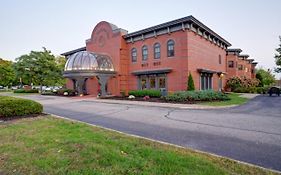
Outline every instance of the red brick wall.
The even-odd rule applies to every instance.
[[[167,85],[168,91],[173,91],[184,90],[186,89],[187,75],[188,71],[187,46],[187,32],[183,31],[179,31],[170,34],[157,36],[157,37],[147,39],[128,44],[129,60],[129,65],[128,63],[129,69],[129,90],[133,90],[137,89],[137,77],[131,74],[134,71],[154,70],[155,69],[171,68],[173,70],[167,74]],[[171,39],[175,41],[175,57],[167,57],[167,41]],[[154,59],[154,44],[158,42],[161,46],[161,54],[160,59]],[[142,61],[142,48],[145,44],[148,48],[148,61]],[[131,62],[131,51],[132,47],[137,49],[137,62]],[[143,67],[142,64],[147,65]]]
[[[246,70],[245,75],[247,78],[252,78],[251,71],[252,67],[251,66],[251,62],[250,64],[248,60],[245,60],[245,68],[246,68],[245,72]]]
[[[203,37],[198,35],[192,31],[188,31],[188,69],[192,74],[194,81],[196,89],[200,90],[200,75],[197,70],[199,68],[207,69],[212,70],[224,72],[226,72],[226,53],[225,49],[222,48],[211,42]],[[213,87],[214,91],[219,89],[218,85],[219,81],[219,78],[217,74],[213,74]],[[221,64],[219,64],[219,55],[221,55]],[[223,78],[223,88],[225,84],[225,78]]]
[[[228,54],[226,57],[227,61],[226,64],[227,64],[226,68],[227,72],[226,79],[233,77],[238,75],[238,66],[237,68],[238,60],[238,55],[232,54]],[[232,61],[234,62],[234,66],[233,68],[229,68],[228,65],[228,61]]]
[[[244,60],[241,58],[239,58],[238,61],[238,66],[241,65],[243,66],[243,70],[239,70],[238,68],[238,76],[242,77],[240,76],[246,76],[246,73],[245,68],[246,64],[245,60]]]
[[[117,73],[114,77],[110,78],[109,82],[108,83],[108,91],[112,93],[113,94],[119,95],[120,94],[120,90],[125,90],[129,88],[127,87],[128,81],[127,79],[128,75],[128,65],[127,67],[128,62],[127,47],[123,38],[122,37],[123,33],[119,31],[113,31],[112,28],[108,22],[103,21],[99,23],[98,23],[94,29],[92,33],[91,38],[86,44],[86,50],[89,51],[93,52],[102,53],[109,55],[112,59],[115,70]]]
[[[93,95],[97,96],[98,94],[99,85],[98,84],[98,80],[94,77],[87,79],[86,85],[87,93]]]
[[[73,89],[74,85],[73,86],[73,81],[72,80],[67,78],[66,84],[66,88],[71,89]]]

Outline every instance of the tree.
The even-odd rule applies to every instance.
[[[15,68],[17,77],[22,79],[23,83],[25,84],[29,84],[33,83],[35,85],[41,85],[39,86],[45,85],[50,86],[59,85],[61,84],[63,79],[62,74],[61,66],[54,55],[49,51],[45,48],[43,48],[43,51],[31,51],[29,54],[23,55],[16,59]]]
[[[190,91],[194,91],[195,90],[193,78],[190,72],[188,78],[187,90]]]
[[[12,66],[13,63],[10,61],[5,60],[0,58],[0,85],[3,86],[11,86],[15,80],[15,74],[14,70]]]
[[[275,72],[279,72],[280,74],[281,70],[281,36],[279,36],[280,44],[279,43],[279,48],[276,49],[277,53],[276,55],[275,53],[275,62],[277,66],[277,69],[276,67]]]
[[[269,70],[264,70],[263,68],[259,68],[258,70],[257,68],[256,74],[256,78],[260,80],[260,82],[259,86],[267,86],[272,84],[275,83],[275,77],[272,73],[271,70],[267,69]]]

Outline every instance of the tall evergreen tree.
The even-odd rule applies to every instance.
[[[196,89],[195,88],[193,78],[190,72],[188,78],[187,89],[188,91],[192,91]]]

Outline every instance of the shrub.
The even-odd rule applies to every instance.
[[[265,94],[267,93],[269,88],[267,87],[238,87],[240,88],[236,88],[234,91],[234,92],[239,93],[252,93]]]
[[[41,95],[58,95],[56,93],[48,91],[44,91],[46,92],[42,92]]]
[[[188,84],[187,89],[189,91],[194,91],[195,89],[193,78],[190,72],[189,74],[188,78],[188,82],[187,86]]]
[[[21,116],[29,115],[34,114],[38,114],[42,113],[43,109],[43,107],[41,104],[31,100],[24,99],[12,97],[1,96],[0,101],[0,118],[10,117]]]
[[[15,92],[13,93],[38,93],[39,92],[38,89],[18,89],[13,91]]]
[[[133,91],[129,91],[129,95],[132,95],[136,97],[143,97],[147,96],[152,97],[161,97],[161,93],[160,90],[131,90]]]
[[[225,94],[221,92],[217,92],[212,90],[209,90],[205,91],[183,91],[175,92],[174,94],[170,94],[164,98],[165,100],[170,101],[178,102],[193,101],[210,101],[225,100],[229,100],[229,97]]]
[[[233,77],[229,78],[226,83],[226,89],[229,89],[234,92],[242,91],[246,93],[250,93],[246,91],[249,91],[254,93],[255,89],[259,84],[259,80],[254,78],[255,79],[248,78],[244,76],[240,77],[236,76]]]
[[[56,95],[64,96],[64,95],[66,91],[68,95],[66,96],[75,96],[76,95],[76,91],[72,89],[59,89],[56,93],[58,94]]]

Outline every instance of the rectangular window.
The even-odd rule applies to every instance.
[[[168,57],[170,57],[174,56],[174,46],[173,45],[169,45],[168,48]]]
[[[153,74],[146,76],[142,75],[144,76],[139,76],[139,89],[143,90],[146,89],[157,89],[166,88],[166,75],[160,74]]]
[[[159,77],[159,88],[166,88],[166,78],[164,77]]]
[[[243,65],[239,64],[238,66],[238,70],[243,70]]]
[[[153,77],[148,78],[150,79],[150,89],[155,89],[156,87],[156,79],[157,78]]]
[[[137,52],[132,52],[132,62],[136,62],[137,60]]]
[[[212,81],[212,74],[210,73],[202,73],[200,77],[201,89],[202,90],[206,90],[213,89],[212,84],[213,86]]]
[[[228,61],[228,66],[229,68],[233,68],[234,66],[234,61]]]
[[[141,87],[142,91],[143,89],[147,89],[147,81],[146,77],[142,77],[141,80]]]
[[[155,59],[159,59],[160,57],[160,47],[156,47],[155,50],[155,52],[154,55],[155,53],[154,57]]]

